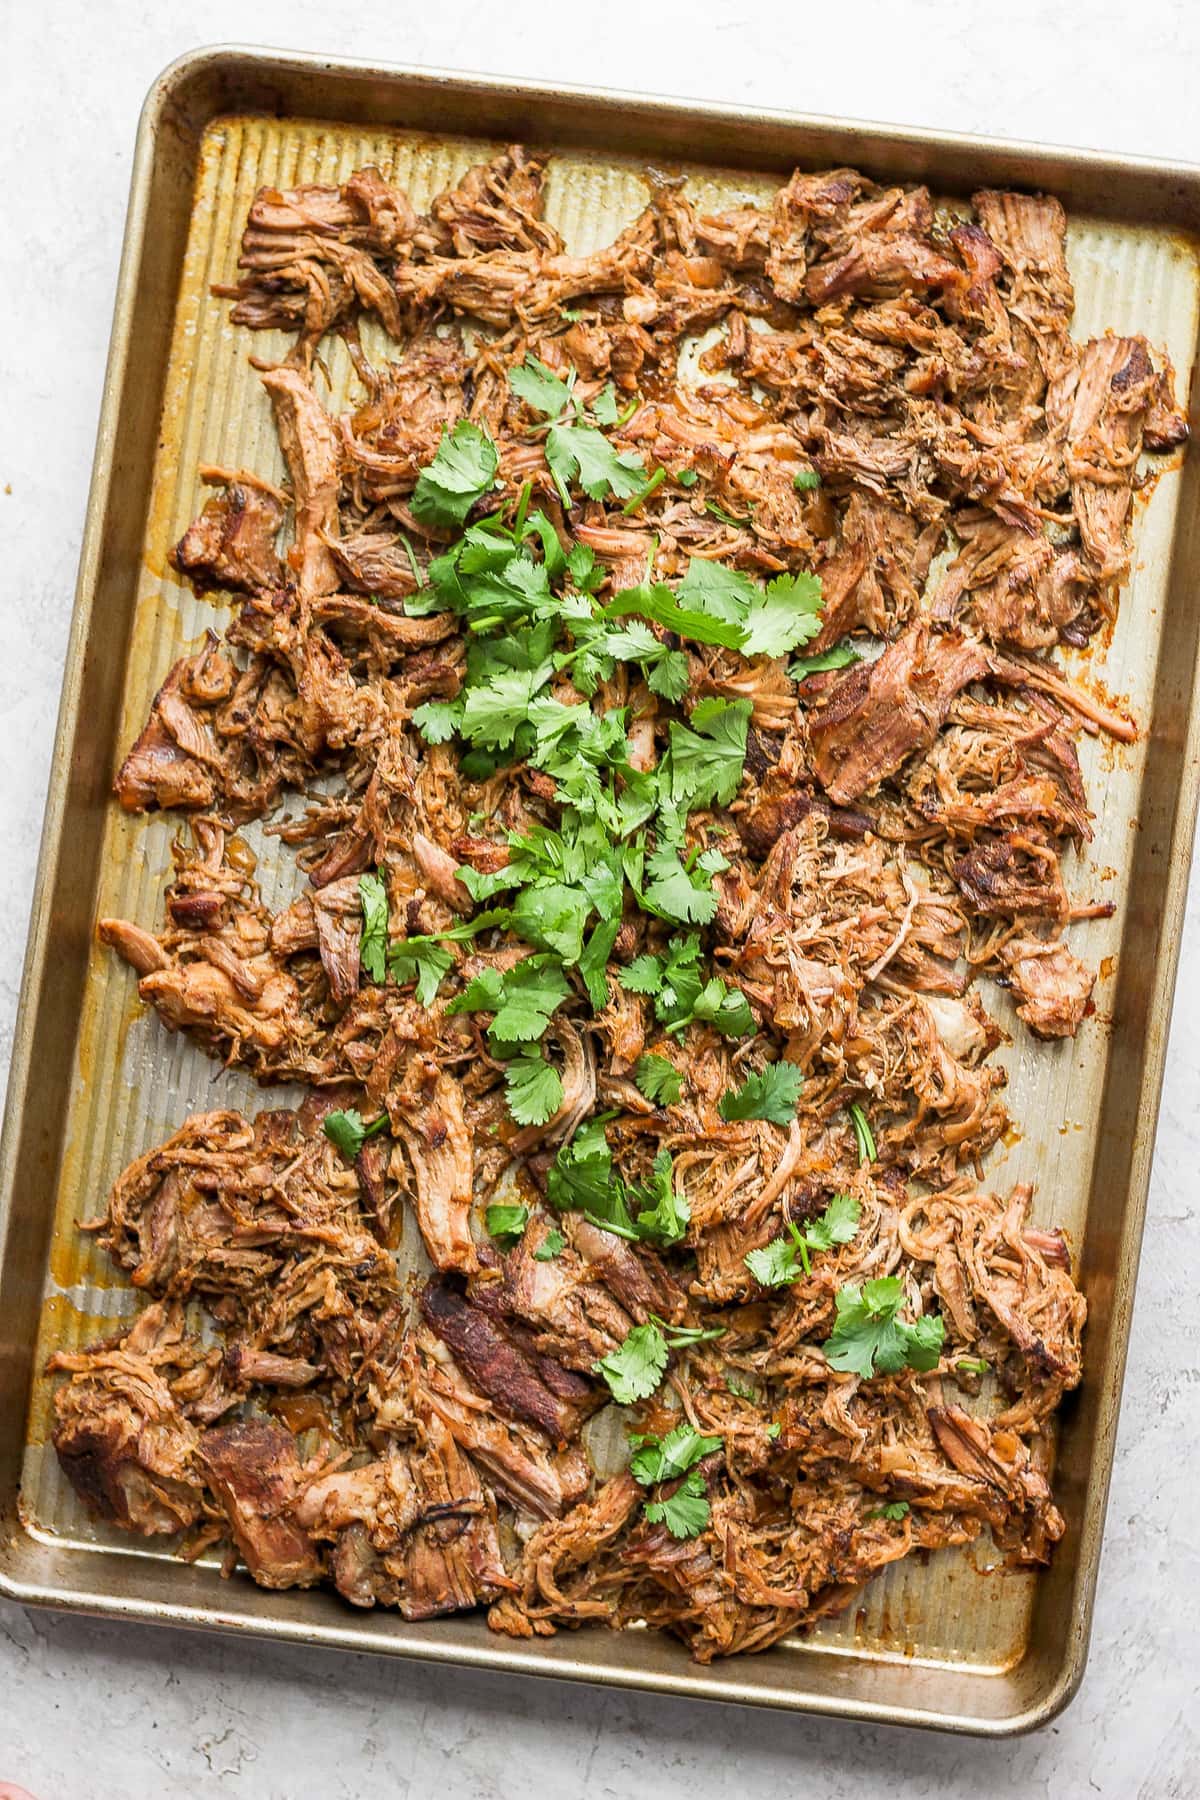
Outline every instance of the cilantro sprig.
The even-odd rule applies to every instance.
[[[944,1324],[940,1314],[925,1315],[912,1322],[898,1317],[905,1298],[900,1278],[889,1276],[841,1287],[835,1297],[836,1319],[832,1334],[822,1347],[829,1365],[836,1370],[854,1373],[867,1380],[876,1374],[894,1374],[906,1366],[925,1372],[938,1366],[944,1335]]]
[[[751,1074],[739,1089],[726,1092],[719,1101],[718,1112],[724,1121],[762,1120],[781,1126],[789,1125],[795,1117],[800,1095],[804,1085],[804,1075],[795,1065],[785,1061],[769,1064],[762,1070]]]
[[[347,1161],[353,1162],[361,1151],[364,1142],[384,1130],[389,1122],[387,1113],[383,1112],[369,1124],[365,1124],[358,1109],[333,1110],[326,1115],[323,1121],[324,1134],[335,1146]]]
[[[697,1536],[709,1523],[711,1511],[702,1474],[694,1465],[724,1446],[720,1436],[704,1436],[684,1421],[664,1437],[649,1435],[632,1435],[630,1441],[635,1450],[630,1462],[630,1471],[641,1485],[648,1487],[671,1481],[678,1483],[673,1492],[645,1502],[645,1516],[652,1523],[663,1523],[674,1538],[685,1540]]]
[[[822,1214],[801,1229],[790,1219],[786,1222],[789,1236],[776,1238],[760,1248],[747,1253],[743,1260],[748,1270],[763,1287],[774,1287],[789,1285],[799,1279],[801,1273],[811,1274],[810,1253],[823,1252],[837,1245],[851,1242],[856,1235],[861,1217],[861,1205],[851,1194],[837,1193]]]
[[[460,420],[450,431],[444,431],[438,450],[430,463],[420,471],[411,501],[412,514],[423,524],[441,529],[461,527],[472,507],[493,485],[499,461],[496,445],[486,432],[468,420]]]
[[[708,1329],[673,1327],[652,1315],[645,1323],[633,1327],[618,1348],[593,1364],[594,1371],[602,1375],[614,1400],[618,1405],[630,1405],[649,1397],[656,1391],[664,1376],[670,1351],[717,1339],[724,1335],[724,1327]]]

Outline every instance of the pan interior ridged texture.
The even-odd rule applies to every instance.
[[[247,352],[273,362],[286,352],[285,335],[238,330],[209,285],[234,280],[239,237],[252,197],[262,185],[335,184],[366,164],[377,164],[418,209],[490,149],[475,140],[446,141],[252,117],[218,121],[206,133],[180,293],[119,737],[132,742],[168,665],[226,618],[174,577],[166,557],[203,504],[199,464],[248,469],[277,480],[285,474],[271,411]],[[78,1222],[99,1212],[113,1180],[131,1159],[170,1134],[188,1113],[220,1106],[255,1112],[265,1096],[241,1071],[215,1075],[211,1060],[137,1003],[133,972],[96,946],[81,1025],[37,1367],[54,1351],[87,1345],[137,1309],[137,1297]],[[1114,917],[1073,927],[1072,948],[1100,972],[1095,1014],[1073,1040],[1039,1045],[1014,1021],[1007,997],[983,983],[984,1003],[1013,1039],[995,1058],[1008,1069],[1007,1108],[1017,1127],[990,1155],[983,1186],[1002,1194],[1017,1182],[1036,1182],[1035,1221],[1064,1227],[1085,1257],[1085,1212],[1107,1056],[1107,1022],[1122,926],[1145,748],[1084,737],[1079,752],[1095,820],[1095,840],[1073,866],[1073,892],[1115,905]],[[983,1580],[980,1573],[994,1557],[985,1537],[962,1552],[905,1561],[874,1579],[851,1610],[784,1647],[791,1654],[865,1654],[993,1670],[1011,1667],[1023,1654],[1035,1575],[1004,1572]],[[1178,392],[1186,395],[1197,322],[1197,267],[1192,249],[1163,233],[1075,218],[1067,241],[1077,303],[1071,333],[1139,332],[1175,362]],[[1169,469],[1135,504],[1135,561],[1112,636],[1098,638],[1078,664],[1141,723],[1149,714],[1177,492]],[[607,244],[642,208],[646,190],[633,162],[565,155],[551,160],[546,216],[576,254]],[[113,805],[108,817],[96,914],[158,924],[177,818],[128,816]],[[22,1489],[31,1528],[80,1547],[102,1542],[137,1556],[160,1553],[88,1521],[49,1448],[50,1384],[41,1380],[35,1392]],[[700,171],[691,176],[688,194],[704,210],[767,200],[779,180]],[[291,857],[252,825],[242,833],[258,854],[263,903],[274,912],[291,897],[296,877]],[[354,390],[349,359],[339,338],[321,345],[331,380],[323,399],[333,412],[346,409]],[[362,329],[367,354],[383,353],[383,336],[369,320]],[[412,1229],[404,1241],[414,1269],[428,1267]],[[294,1104],[301,1096],[274,1089],[266,1104]]]

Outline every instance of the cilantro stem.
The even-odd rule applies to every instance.
[[[532,493],[532,484],[531,480],[526,480],[521,488],[514,523],[512,528],[513,536],[519,540],[522,535]]]
[[[663,483],[667,473],[664,467],[659,466],[647,482],[621,509],[623,516],[628,516],[639,509],[643,504]]]
[[[750,528],[753,522],[750,516],[740,518],[730,514],[718,505],[715,501],[707,500],[705,504],[705,510],[722,522],[739,529]]]
[[[418,590],[419,592],[423,585],[421,573],[411,542],[407,534],[400,532],[399,536]]]
[[[640,397],[635,395],[626,410],[618,416],[613,425],[612,429],[619,429],[633,417],[641,404]]]
[[[862,1108],[858,1103],[850,1103],[848,1110],[855,1137],[861,1166],[873,1163],[877,1160],[877,1148],[870,1125]]]
[[[797,1250],[806,1276],[810,1276],[812,1272],[811,1263],[806,1235],[799,1230],[794,1221],[789,1218],[787,1222],[789,1231],[794,1241]]]

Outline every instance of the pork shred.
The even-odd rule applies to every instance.
[[[108,1525],[223,1553],[267,1588],[329,1583],[348,1603],[421,1619],[483,1607],[494,1630],[526,1639],[594,1622],[671,1631],[701,1660],[763,1649],[847,1605],[889,1562],[992,1534],[1011,1563],[1044,1562],[1065,1528],[1047,1480],[1050,1416],[1081,1377],[1084,1312],[1068,1238],[1028,1187],[991,1192],[986,1157],[1011,1124],[995,1050],[1007,1034],[1054,1040],[1095,1028],[1086,922],[1112,910],[1088,885],[1092,816],[1078,747],[1084,731],[1131,742],[1137,723],[1057,660],[1115,622],[1147,459],[1187,440],[1170,362],[1136,333],[1075,339],[1066,214],[1053,196],[984,190],[950,211],[917,184],[877,185],[853,169],[797,172],[767,204],[701,212],[681,181],[648,171],[646,206],[611,243],[578,254],[549,215],[546,159],[512,145],[416,209],[385,169],[255,195],[242,238],[231,321],[292,339],[261,380],[288,474],[280,485],[242,469],[205,468],[210,494],[171,558],[179,578],[230,602],[233,617],[168,667],[115,780],[124,809],[178,815],[158,922],[105,917],[98,928],[165,1027],[262,1083],[301,1083],[300,1105],[195,1113],[121,1173],[104,1206],[99,1240],[145,1306],[100,1343],[56,1355],[54,1446],[83,1503]],[[681,935],[645,907],[611,911],[607,967],[569,985],[541,1043],[563,1098],[541,1124],[514,1123],[488,1016],[451,1003],[532,951],[500,922],[471,935],[477,881],[496,882],[564,820],[560,790],[519,741],[471,763],[412,722],[459,698],[480,641],[454,610],[430,611],[429,564],[449,547],[414,491],[447,432],[468,420],[496,444],[498,479],[473,516],[529,521],[548,560],[586,552],[598,604],[719,564],[755,581],[813,571],[822,585],[811,641],[771,658],[644,628],[688,680],[679,705],[647,667],[613,658],[575,691],[565,662],[543,690],[626,722],[622,800],[664,768],[698,702],[737,701],[747,716],[745,765],[733,800],[691,812],[688,849],[717,851],[701,966],[746,999],[751,1025],[741,1038],[676,1018],[643,976]],[[677,1539],[589,1422],[610,1397],[597,1365],[663,1325],[682,1336],[634,1428],[661,1435],[683,1419],[714,1441],[689,1478],[707,1518]],[[937,1367],[859,1378],[825,1358],[842,1288],[895,1274],[909,1315],[937,1314],[945,1332]],[[560,488],[547,463],[545,421],[507,379],[529,356],[652,477],[635,496]],[[630,1234],[603,1183],[567,1211],[555,1165],[594,1119],[630,1193],[668,1177],[684,1233]],[[856,1202],[855,1234],[764,1287],[745,1258],[822,1215],[835,1193]],[[804,1078],[793,1118],[725,1118],[722,1098],[773,1063]],[[359,382],[353,406],[335,411],[323,378],[330,334],[342,336]],[[279,844],[292,877],[271,905],[257,865]],[[383,882],[388,944],[363,914],[363,876]],[[869,1119],[871,1161],[851,1128],[851,1102]]]

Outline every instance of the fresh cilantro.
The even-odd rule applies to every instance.
[[[903,1501],[893,1501],[868,1511],[865,1516],[869,1518],[882,1518],[892,1521],[899,1521],[904,1519],[910,1511],[910,1503]]]
[[[678,484],[687,489],[694,487],[697,483],[699,478],[697,472],[691,468],[684,468],[676,473],[674,478]]]
[[[869,1122],[863,1109],[858,1103],[851,1103],[847,1109],[850,1117],[858,1151],[860,1165],[874,1163],[877,1159],[877,1148]]]
[[[795,1065],[784,1060],[769,1065],[760,1072],[751,1074],[739,1089],[726,1092],[721,1098],[718,1109],[722,1119],[727,1121],[759,1119],[781,1126],[789,1125],[795,1117],[800,1094],[804,1085],[803,1075]]]
[[[422,524],[443,529],[462,526],[472,506],[492,487],[498,466],[496,445],[484,430],[464,418],[443,434],[438,450],[431,463],[421,470],[411,500],[411,512]]]
[[[424,703],[413,711],[412,722],[429,745],[438,745],[448,742],[462,726],[463,704],[461,698],[447,702],[432,701]]]
[[[788,1285],[798,1279],[802,1268],[805,1275],[811,1272],[809,1252],[825,1252],[835,1245],[852,1241],[857,1232],[861,1216],[861,1204],[851,1195],[840,1193],[835,1195],[820,1217],[812,1221],[802,1230],[791,1220],[786,1221],[790,1238],[779,1237],[744,1257],[745,1266],[761,1285],[768,1287]]]
[[[557,1071],[537,1049],[527,1049],[505,1063],[504,1074],[510,1114],[518,1125],[543,1125],[561,1108],[563,1101],[562,1081]]]
[[[693,1470],[683,1480],[672,1495],[659,1501],[647,1502],[644,1508],[646,1518],[653,1523],[663,1523],[674,1538],[684,1540],[698,1536],[709,1524],[711,1511],[703,1478],[698,1470]]]
[[[562,882],[547,880],[524,886],[512,905],[512,927],[518,936],[538,949],[556,953],[566,964],[575,964],[582,953],[584,932],[592,909],[591,900],[585,891]]]
[[[647,995],[658,995],[662,989],[664,977],[662,959],[650,953],[644,953],[618,972],[621,985],[631,992]]]
[[[759,591],[755,582],[743,573],[726,564],[706,558],[693,557],[689,561],[687,569],[678,590],[679,598],[702,612],[740,626]]]
[[[810,468],[799,472],[793,478],[793,485],[794,489],[801,492],[815,490],[820,486],[821,477],[815,469]]]
[[[549,418],[556,418],[571,404],[575,373],[573,369],[566,380],[561,379],[543,361],[531,354],[527,354],[522,365],[508,368],[508,380],[510,388],[531,410]]]
[[[962,1370],[968,1373],[981,1375],[987,1372],[990,1366],[989,1362],[984,1358],[960,1357],[954,1359],[954,1371]]]
[[[693,1022],[710,1023],[725,1036],[743,1036],[753,1030],[754,1020],[747,999],[739,988],[729,989],[719,977],[706,978],[700,965],[701,952],[698,932],[673,937],[665,956],[642,955],[618,974],[623,986],[654,998],[656,1018],[675,1036]]]
[[[751,516],[736,516],[729,513],[714,501],[710,499],[705,502],[705,511],[727,525],[739,529],[749,528],[753,522]]]
[[[734,798],[741,782],[752,703],[747,700],[731,701],[707,696],[694,707],[689,727],[672,720],[669,731],[670,797],[674,805],[691,809],[716,804],[727,807]]]
[[[621,509],[623,516],[628,516],[640,509],[646,500],[653,495],[666,479],[667,471],[661,465],[651,475],[645,484],[637,490]]]
[[[415,997],[421,1006],[428,1008],[436,997],[442,979],[454,964],[452,955],[438,945],[426,941],[400,940],[390,946],[387,956],[388,967],[398,982],[416,978]]]
[[[856,1374],[866,1379],[877,1373],[894,1373],[906,1366],[925,1371],[937,1367],[944,1335],[944,1323],[939,1315],[926,1315],[912,1323],[897,1317],[904,1298],[903,1284],[898,1277],[886,1277],[841,1287],[835,1297],[836,1319],[833,1333],[822,1347],[831,1368]]]
[[[649,1397],[658,1387],[664,1374],[669,1350],[686,1347],[716,1339],[724,1334],[724,1328],[689,1328],[666,1326],[653,1315],[645,1323],[634,1327],[616,1350],[592,1366],[596,1372],[602,1374],[616,1403],[628,1405]]]
[[[651,852],[646,864],[647,880],[642,898],[645,907],[658,916],[682,924],[701,924],[709,922],[716,915],[717,901],[711,882],[711,875],[729,866],[727,859],[718,851],[707,851],[681,864],[677,851],[668,843]]]
[[[667,1246],[678,1242],[684,1237],[690,1217],[690,1210],[687,1200],[675,1187],[672,1158],[668,1150],[662,1149],[656,1155],[650,1180],[644,1184],[634,1184],[628,1190],[627,1203],[639,1237],[662,1246]]]
[[[565,1239],[562,1233],[556,1229],[550,1229],[533,1253],[533,1259],[540,1262],[547,1262],[555,1260],[565,1246]]]
[[[518,730],[526,721],[533,698],[550,680],[555,672],[552,661],[547,659],[531,669],[493,667],[486,685],[471,685],[466,694],[460,726],[461,733],[475,744],[486,749],[506,749],[510,747]]]
[[[601,431],[588,426],[552,424],[546,439],[546,460],[564,505],[571,506],[570,483],[576,479],[589,498],[602,499],[608,492],[619,499],[629,499],[646,479],[646,472],[642,459],[632,452],[617,452]]]
[[[623,1184],[614,1176],[611,1153],[605,1136],[603,1115],[585,1122],[568,1143],[561,1146],[547,1175],[547,1198],[558,1210],[578,1211],[592,1222],[620,1236],[635,1240],[638,1234],[626,1204]]]
[[[732,1375],[726,1375],[725,1385],[728,1392],[736,1397],[755,1403],[760,1399],[759,1391],[751,1385]]]
[[[323,1121],[323,1132],[347,1161],[354,1161],[362,1148],[364,1141],[382,1131],[388,1125],[388,1115],[383,1112],[367,1126],[356,1108],[328,1112]]]
[[[789,666],[788,674],[793,681],[800,681],[813,674],[848,667],[856,664],[862,660],[860,654],[848,640],[844,640],[826,651],[810,657],[798,659]]]
[[[385,980],[389,923],[387,889],[380,874],[365,873],[359,877],[358,889],[363,920],[360,943],[360,964],[370,980],[379,984]]]
[[[673,1480],[684,1474],[706,1456],[723,1448],[724,1439],[719,1436],[703,1436],[690,1423],[682,1422],[663,1437],[648,1434],[634,1435],[630,1441],[635,1447],[630,1462],[630,1471],[642,1486],[651,1486],[663,1481]]]
[[[506,972],[490,967],[475,977],[447,1009],[448,1013],[491,1011],[495,1015],[487,1034],[494,1048],[537,1042],[544,1033],[550,1017],[571,991],[560,963],[551,956],[536,954],[523,959]]]
[[[744,654],[778,657],[818,636],[822,622],[822,583],[816,575],[804,572],[796,574],[781,574],[757,591],[746,616]]]
[[[607,618],[618,618],[636,615],[652,621],[691,641],[740,650],[744,642],[745,633],[739,620],[724,618],[714,612],[680,606],[669,586],[661,584],[646,584],[620,590],[603,610]]]
[[[614,383],[609,379],[591,403],[591,411],[600,424],[606,427],[610,427],[616,424],[619,416],[618,400]]]
[[[485,1214],[485,1225],[490,1236],[500,1244],[501,1248],[508,1249],[518,1242],[527,1227],[530,1215],[529,1208],[523,1204],[504,1204],[494,1203],[487,1206]]]
[[[607,972],[607,963],[623,921],[618,914],[611,918],[597,923],[577,960],[577,965],[594,1010],[599,1013],[608,1002],[609,996]]]
[[[678,1104],[682,1094],[682,1081],[679,1071],[669,1059],[655,1053],[646,1053],[639,1058],[634,1071],[634,1080],[640,1092],[654,1104],[668,1106]]]
[[[765,1427],[765,1435],[768,1441],[774,1442],[778,1439],[781,1433],[781,1424],[777,1421],[773,1421]]]
[[[613,1398],[619,1405],[629,1405],[649,1397],[658,1388],[666,1368],[668,1353],[667,1340],[654,1319],[633,1328],[618,1348],[594,1364],[595,1371],[603,1376]]]

